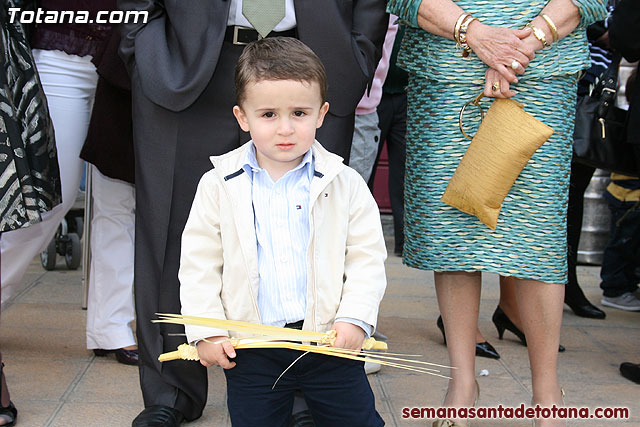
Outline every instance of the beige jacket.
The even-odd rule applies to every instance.
[[[307,291],[307,306],[303,329],[323,332],[329,330],[336,318],[353,318],[366,322],[375,328],[379,305],[386,286],[384,263],[386,252],[378,208],[366,184],[357,172],[343,164],[341,158],[327,151],[316,141],[312,147],[316,171],[310,186],[310,240],[308,258]],[[257,250],[251,194],[251,181],[242,168],[245,150],[250,142],[225,155],[211,157],[214,168],[203,175],[198,186],[190,214],[183,233],[180,270],[182,314],[261,323],[257,300],[259,285]],[[208,337],[221,335],[242,336],[222,330],[193,326],[185,326],[188,342]]]

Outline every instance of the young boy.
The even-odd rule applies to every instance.
[[[236,67],[237,104],[233,111],[241,129],[250,132],[252,140],[232,152],[211,158],[214,168],[201,178],[183,235],[180,270],[182,314],[237,320],[316,331],[337,330],[336,347],[360,349],[365,338],[374,332],[379,304],[386,286],[384,263],[386,252],[377,206],[362,177],[315,141],[315,132],[321,125],[328,108],[324,67],[315,54],[301,42],[292,38],[267,38],[247,45]],[[295,390],[301,389],[317,425],[379,426],[385,424],[375,410],[374,398],[361,362],[310,353],[299,359],[273,386],[277,378],[303,353],[285,349],[258,349],[235,351],[229,342],[214,343],[228,336],[228,331],[186,325],[187,340],[196,342],[201,363],[206,366],[217,364],[225,369],[230,417],[234,426],[288,426]]]

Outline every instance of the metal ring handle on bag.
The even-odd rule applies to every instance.
[[[482,92],[472,100],[468,102],[463,105],[460,111],[459,118],[459,127],[461,132],[465,137],[469,139],[473,139],[473,136],[467,135],[463,128],[463,115],[465,110],[467,106],[472,105],[478,107],[480,111],[481,115],[481,122],[484,118],[484,112],[480,104],[481,99],[483,98],[484,92]]]

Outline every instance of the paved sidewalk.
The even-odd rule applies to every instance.
[[[85,348],[85,330],[86,312],[81,309],[81,271],[68,271],[60,259],[56,271],[44,271],[38,259],[34,259],[19,293],[3,308],[0,332],[0,345],[6,366],[5,371],[13,400],[19,411],[18,426],[128,426],[143,406],[138,380],[137,368],[118,364],[114,358],[97,358]],[[561,342],[568,350],[560,355],[560,381],[566,392],[568,406],[625,406],[630,408],[630,420],[610,423],[594,420],[568,423],[581,426],[620,425],[640,425],[640,387],[620,376],[618,368],[621,361],[640,362],[640,314],[605,308],[607,320],[591,320],[577,317],[565,307]],[[389,284],[380,312],[379,330],[389,337],[389,351],[423,355],[426,361],[447,364],[447,353],[435,323],[438,313],[432,273],[411,269],[402,265],[400,258],[390,254],[387,264]],[[490,318],[497,304],[499,287],[497,275],[485,275],[480,318],[480,329],[503,357],[497,361],[477,357],[477,371],[487,370],[490,375],[479,378],[481,393],[479,406],[514,406],[531,401],[531,381],[526,350],[508,331],[500,341]],[[389,426],[424,425],[425,421],[402,419],[402,407],[440,406],[447,383],[445,379],[383,367],[380,372],[369,377],[377,399],[377,408]],[[209,397],[203,418],[186,426],[230,426],[226,410],[224,378],[220,370],[211,368]],[[598,285],[599,267],[579,267],[580,282],[590,301],[599,303],[601,294]],[[474,421],[473,426],[531,426],[530,422],[500,421]]]

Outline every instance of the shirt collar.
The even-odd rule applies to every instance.
[[[245,152],[244,159],[242,167],[251,179],[253,179],[253,173],[263,171],[265,170],[259,166],[257,159],[255,145],[251,142],[248,146]],[[313,149],[311,147],[305,154],[300,164],[290,171],[286,173],[289,173],[306,167],[308,177],[310,182],[313,177],[314,169]]]

